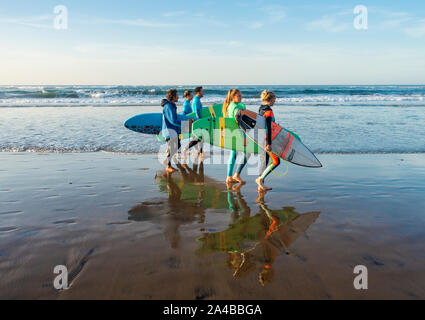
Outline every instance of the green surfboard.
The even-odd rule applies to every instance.
[[[247,137],[239,127],[235,119],[231,118],[218,117],[218,118],[210,117],[198,120],[193,123],[192,128],[193,135],[207,143],[221,148],[238,151],[240,152],[253,153],[257,154],[261,148],[251,139]]]
[[[201,119],[211,117],[222,117],[222,104],[216,104],[211,106],[205,107],[201,109]],[[186,130],[186,132],[182,132],[181,137],[181,139],[187,139],[192,137],[192,129],[189,124],[189,131]],[[197,118],[196,112],[192,112],[194,113],[187,114],[187,117],[192,117],[190,118],[194,118],[195,122]],[[163,135],[157,135],[157,139],[161,142],[165,142],[165,139],[161,136]]]
[[[216,104],[214,105],[202,108],[201,111],[201,118],[214,117],[222,117],[222,104]],[[196,118],[196,112],[194,112],[189,114],[186,116]]]

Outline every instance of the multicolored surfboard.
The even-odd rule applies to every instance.
[[[195,121],[192,126],[192,131],[193,135],[207,143],[221,148],[254,154],[258,153],[261,149],[255,141],[247,137],[239,127],[235,119],[231,118],[222,118],[224,117],[214,118],[210,117]]]
[[[272,153],[287,161],[300,166],[316,168],[317,167],[322,167],[322,165],[312,152],[307,148],[295,134],[272,121],[271,135],[272,145],[271,143]],[[259,116],[257,113],[247,110],[239,111],[237,116],[240,128],[243,130],[247,137],[258,144],[263,149],[265,149],[266,141],[266,125],[264,117]]]

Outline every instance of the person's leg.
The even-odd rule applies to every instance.
[[[173,141],[173,148],[172,153],[173,151],[172,158],[175,160],[179,150],[181,147],[181,142],[180,138],[174,138],[172,139]]]
[[[171,166],[171,144],[170,139],[166,139],[167,147],[166,155],[166,159],[165,164],[166,162],[167,166]]]
[[[237,155],[236,151],[232,150],[230,156],[228,160],[228,165],[227,174],[226,183],[234,183],[236,182],[235,179],[234,180],[232,176],[234,168],[234,167],[236,160],[236,155]]]
[[[171,173],[175,171],[177,170],[173,168],[171,164],[174,149],[173,143],[174,145],[174,139],[168,139],[166,140],[167,144],[166,161],[167,164],[166,169],[166,173]]]
[[[270,156],[272,160],[272,162],[263,172],[256,180],[257,183],[260,189],[269,190],[271,190],[271,188],[266,188],[264,185],[264,180],[272,171],[278,167],[280,163],[280,159],[275,155],[274,154],[270,154]]]
[[[269,170],[266,169],[261,176],[263,180],[275,169],[280,165],[280,161],[279,157],[273,154],[270,154],[271,160],[272,158],[272,163],[268,166]]]
[[[269,157],[269,155],[267,151],[263,150],[264,151],[259,154],[259,176],[266,168],[268,163]]]
[[[242,162],[238,164],[235,175],[232,177],[236,180],[241,183],[244,183],[245,181],[241,179],[240,175],[247,162],[247,157],[246,153],[241,153],[243,154],[243,158]]]
[[[171,165],[171,162],[174,156],[178,151],[178,150],[180,147],[180,140],[177,138],[172,138],[168,140],[167,141],[168,145],[167,156],[167,165],[166,172],[169,173],[176,171]]]
[[[199,151],[199,153],[202,157],[203,153],[203,142],[201,139],[198,145]]]

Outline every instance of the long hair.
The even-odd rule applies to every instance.
[[[227,109],[228,105],[232,102],[236,94],[240,93],[240,90],[236,89],[232,89],[228,91],[227,95],[223,104],[222,110],[223,116],[224,117],[228,116],[227,115]]]
[[[273,99],[276,99],[276,96],[274,92],[273,91],[265,90],[261,93],[261,98],[262,102],[269,104]]]

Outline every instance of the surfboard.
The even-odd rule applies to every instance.
[[[125,121],[124,126],[128,129],[137,132],[148,134],[159,134],[162,128],[162,113],[146,113],[144,114],[140,114],[132,117]]]
[[[215,118],[218,117],[222,117],[222,104],[215,104],[215,105],[204,107],[201,110],[201,119],[204,118],[211,117]],[[194,112],[187,115],[188,117],[197,118],[196,112]]]
[[[208,117],[195,121],[192,126],[192,131],[193,135],[207,143],[221,148],[254,154],[258,153],[261,149],[255,141],[246,137],[243,132],[239,127],[235,119],[231,118],[217,117],[219,118]]]
[[[272,122],[271,138],[272,142],[271,146],[272,148],[271,152],[284,160],[300,166],[316,168],[323,166],[316,157],[301,141],[294,133],[280,126],[276,123]],[[266,140],[266,125],[264,117],[260,116],[256,113],[248,110],[243,110],[238,112],[238,117],[239,126],[244,132],[249,139],[257,143],[261,148],[265,150]]]
[[[147,134],[153,134],[157,135],[158,140],[164,141],[163,137],[159,135],[162,129],[162,113],[144,113],[132,117],[125,121],[124,126],[128,129],[137,132]],[[201,118],[210,117],[220,117],[222,114],[222,104],[217,104],[212,106],[201,108]],[[192,136],[191,131],[191,124],[183,128],[182,139],[190,138]],[[178,113],[178,117],[180,121],[184,121],[187,118],[191,118],[196,119],[196,113],[194,112],[185,116]]]

